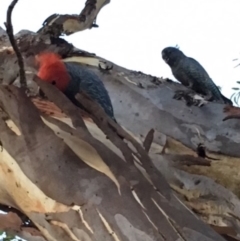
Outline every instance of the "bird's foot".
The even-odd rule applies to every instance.
[[[201,107],[208,102],[202,97],[194,92],[195,91],[190,90],[182,91],[183,90],[179,90],[177,91],[176,91],[174,96],[173,98],[177,100],[183,100],[185,101],[187,106],[196,106]]]
[[[173,97],[173,99],[180,100],[184,98],[184,93],[185,95],[184,91],[177,90],[179,91],[175,91],[175,93]]]
[[[193,101],[195,106],[201,107],[208,103],[208,100],[207,100],[201,96],[197,94],[196,93],[193,97]]]
[[[175,91],[175,95],[174,93],[173,99],[180,100],[184,100],[186,101],[195,93],[191,90],[179,90]]]
[[[206,94],[208,95],[204,95],[204,99],[209,102],[214,101],[214,98],[211,92],[209,93]]]

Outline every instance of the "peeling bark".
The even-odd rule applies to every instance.
[[[23,90],[19,88],[18,65],[15,53],[9,43],[5,31],[0,28],[0,79],[1,83],[0,90],[0,137],[2,148],[0,155],[0,203],[14,207],[28,217],[35,224],[34,228],[17,229],[17,234],[29,240],[145,240],[192,240],[238,240],[240,214],[239,189],[240,179],[238,173],[240,167],[239,160],[240,125],[238,120],[223,121],[225,105],[210,102],[200,108],[196,106],[189,107],[182,101],[177,101],[172,98],[176,90],[185,89],[180,84],[164,79],[125,69],[96,55],[76,48],[71,44],[58,37],[62,34],[69,34],[89,28],[100,10],[108,1],[88,1],[79,16],[55,15],[49,18],[42,29],[35,33],[25,30],[15,35],[16,41],[24,60],[28,86],[32,95],[28,98]],[[43,51],[52,51],[61,55],[64,61],[77,62],[94,71],[100,76],[108,90],[113,103],[116,118],[120,124],[113,123],[100,108],[84,95],[80,95],[82,103],[86,106],[91,114],[86,114],[75,106],[59,91],[34,76],[37,68],[34,56]],[[211,156],[221,160],[214,161],[198,157],[196,151],[197,146],[202,140]],[[47,97],[44,101],[37,94],[38,85]],[[117,133],[124,137],[124,141],[119,138]],[[9,86],[13,81],[15,86]]]

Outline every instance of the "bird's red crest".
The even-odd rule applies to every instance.
[[[52,64],[56,62],[61,61],[61,59],[60,55],[57,54],[52,52],[45,52],[41,53],[37,55],[36,54],[36,59],[39,64],[42,65],[46,63],[48,65]]]
[[[43,80],[50,83],[54,83],[59,90],[64,91],[65,91],[69,83],[70,79],[70,77],[64,64],[64,63],[59,55],[51,52],[45,52],[36,56],[36,60],[39,66],[39,70],[37,75]]]

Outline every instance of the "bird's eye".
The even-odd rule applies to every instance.
[[[56,81],[52,81],[51,83],[52,85],[56,85]]]

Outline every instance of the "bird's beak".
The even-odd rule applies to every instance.
[[[46,96],[43,91],[42,91],[40,87],[38,87],[37,92],[37,93],[41,98],[45,99],[46,97]]]

